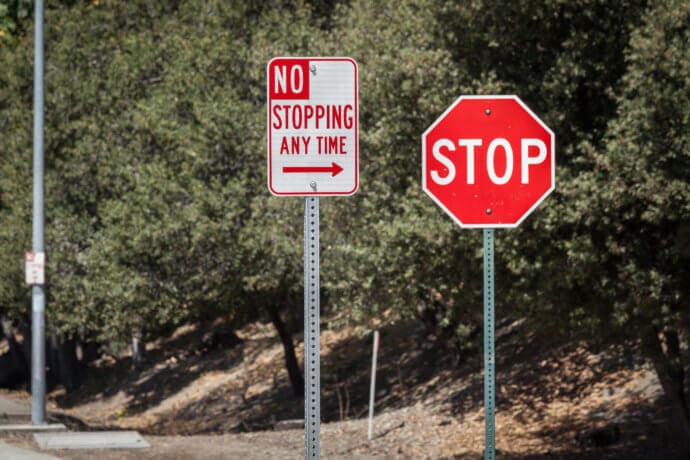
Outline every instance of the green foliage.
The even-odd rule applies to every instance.
[[[574,146],[583,139],[600,140],[608,121],[614,113],[615,88],[625,69],[623,52],[629,41],[630,30],[638,24],[646,4],[644,0],[628,0],[616,2],[603,2],[599,0],[497,1],[478,1],[468,2],[443,2],[438,13],[441,26],[436,29],[440,40],[444,40],[459,65],[477,77],[490,72],[506,84],[505,90],[519,95],[558,134],[560,161],[564,167],[572,155],[579,156]]]
[[[33,7],[33,2],[29,0],[2,0],[0,3],[0,46],[6,46],[14,44],[16,40],[24,31],[25,24],[32,17]]]
[[[649,5],[645,1],[549,0],[444,2],[439,0],[166,2],[101,0],[52,2],[46,13],[46,172],[50,326],[67,333],[85,329],[103,339],[122,340],[135,330],[154,336],[181,322],[227,314],[242,322],[267,305],[287,306],[297,317],[301,307],[302,253],[302,200],[271,197],[265,187],[265,67],[272,56],[349,55],[359,63],[361,188],[354,197],[322,199],[322,282],[325,306],[347,320],[366,321],[373,316],[419,318],[439,337],[462,348],[481,320],[481,232],[462,231],[420,191],[420,134],[461,94],[517,93],[558,135],[557,191],[519,229],[497,232],[498,314],[523,315],[555,329],[597,338],[604,331],[630,337],[639,324],[688,325],[688,316],[682,306],[688,286],[689,206],[688,5],[678,0]],[[0,50],[0,259],[0,311],[17,319],[27,315],[28,289],[22,285],[21,255],[30,246],[32,45],[25,1],[2,2],[0,13]]]
[[[0,87],[0,125],[2,132],[0,139],[0,257],[4,262],[0,271],[0,311],[11,318],[18,319],[24,313],[21,307],[29,299],[29,293],[24,285],[23,266],[24,252],[30,247],[31,237],[31,226],[26,224],[30,222],[31,210],[31,164],[28,160],[31,156],[32,123],[31,104],[31,69],[24,63],[31,60],[30,55],[23,47],[12,50],[0,46]]]
[[[625,52],[626,70],[616,89],[616,111],[609,121],[600,143],[596,144],[585,138],[572,148],[578,153],[577,164],[561,173],[558,194],[544,210],[542,219],[535,219],[524,230],[537,232],[541,235],[510,255],[509,267],[529,295],[532,313],[555,327],[580,333],[588,338],[609,339],[620,337],[638,338],[651,324],[687,331],[688,317],[683,306],[688,280],[688,205],[690,198],[688,166],[689,101],[688,76],[688,7],[682,2],[668,2],[650,7],[631,36],[630,45]]]
[[[583,175],[580,193],[591,194],[592,186],[598,190],[590,205],[591,212],[600,219],[591,225],[595,231],[604,234],[595,243],[605,257],[603,264],[611,269],[602,274],[611,286],[606,294],[614,309],[611,319],[616,326],[627,328],[631,322],[643,325],[654,324],[662,327],[687,328],[688,320],[684,303],[690,278],[688,253],[690,217],[690,90],[688,84],[690,51],[688,47],[690,10],[686,2],[666,2],[650,8],[641,27],[632,35],[630,50],[627,54],[628,68],[618,100],[618,116],[609,124],[605,149],[596,153],[594,170]]]

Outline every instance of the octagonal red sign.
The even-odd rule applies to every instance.
[[[555,135],[517,96],[461,96],[422,134],[422,182],[424,191],[462,227],[488,228],[501,227],[517,227],[555,187]]]

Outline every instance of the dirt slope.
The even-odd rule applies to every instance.
[[[170,338],[151,346],[152,367],[140,373],[131,372],[127,361],[101,361],[94,366],[85,387],[69,396],[56,391],[51,396],[52,407],[66,415],[80,419],[91,428],[134,428],[143,432],[154,447],[145,451],[98,452],[99,459],[154,458],[302,458],[303,436],[302,430],[270,431],[278,421],[302,418],[303,400],[292,397],[283,362],[282,348],[270,325],[254,324],[238,332],[243,342],[231,349],[206,349],[201,342],[201,332],[192,327],[179,330]],[[577,344],[558,344],[537,336],[519,324],[508,324],[497,330],[497,446],[500,458],[675,458],[673,443],[668,434],[666,412],[655,375],[635,357],[634,348],[589,349]],[[483,386],[480,355],[474,351],[458,364],[414,325],[398,325],[382,329],[374,439],[366,442],[366,419],[369,378],[371,332],[359,328],[322,331],[322,454],[326,458],[481,458],[484,443]],[[69,452],[66,458],[83,459],[94,458],[96,452]],[[31,440],[18,435],[12,441],[30,447]]]

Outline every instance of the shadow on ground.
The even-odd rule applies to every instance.
[[[111,398],[119,393],[123,395],[127,403],[122,412],[128,415],[139,414],[156,405],[185,388],[205,373],[214,370],[228,370],[243,361],[243,347],[238,343],[227,350],[205,344],[201,332],[194,328],[169,340],[165,341],[158,347],[148,352],[149,365],[139,371],[133,369],[131,358],[127,357],[117,360],[102,361],[88,368],[84,384],[76,391],[58,396],[55,400],[59,407],[66,409]]]
[[[294,397],[283,364],[282,348],[275,334],[265,333],[250,337],[233,347],[204,349],[199,331],[191,330],[163,343],[150,353],[151,367],[135,374],[128,359],[92,369],[85,389],[59,398],[59,404],[66,408],[106,399],[120,393],[127,397],[126,414],[135,417],[186,388],[194,388],[198,378],[208,372],[242,370],[236,378],[176,407],[140,430],[146,434],[183,435],[271,430],[278,421],[303,418],[303,399]],[[538,336],[516,323],[504,323],[497,329],[497,412],[519,413],[518,407],[524,407],[531,417],[517,423],[539,425],[542,407],[557,401],[575,401],[589,393],[593,386],[610,374],[637,366],[641,363],[627,348],[604,348],[594,351],[578,344],[557,343]],[[465,414],[476,413],[483,405],[482,357],[480,351],[470,352],[460,361],[434,342],[416,323],[400,324],[382,327],[377,377],[376,413],[406,407],[424,400],[427,405],[435,405],[462,422]],[[615,421],[605,419],[611,411],[604,400],[601,407],[592,409],[590,418],[552,418],[536,431],[538,436],[561,450],[527,456],[504,451],[497,458],[516,459],[608,459],[677,458],[669,432],[664,401],[648,401],[617,408]],[[324,423],[365,417],[368,409],[372,333],[344,334],[324,329],[322,336],[321,417]],[[265,357],[266,350],[272,350],[271,359]]]

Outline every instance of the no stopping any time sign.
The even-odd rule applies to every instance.
[[[267,67],[268,189],[275,195],[353,195],[359,186],[358,167],[358,79],[356,62],[350,58],[328,57],[295,58],[280,57],[271,60]]]

